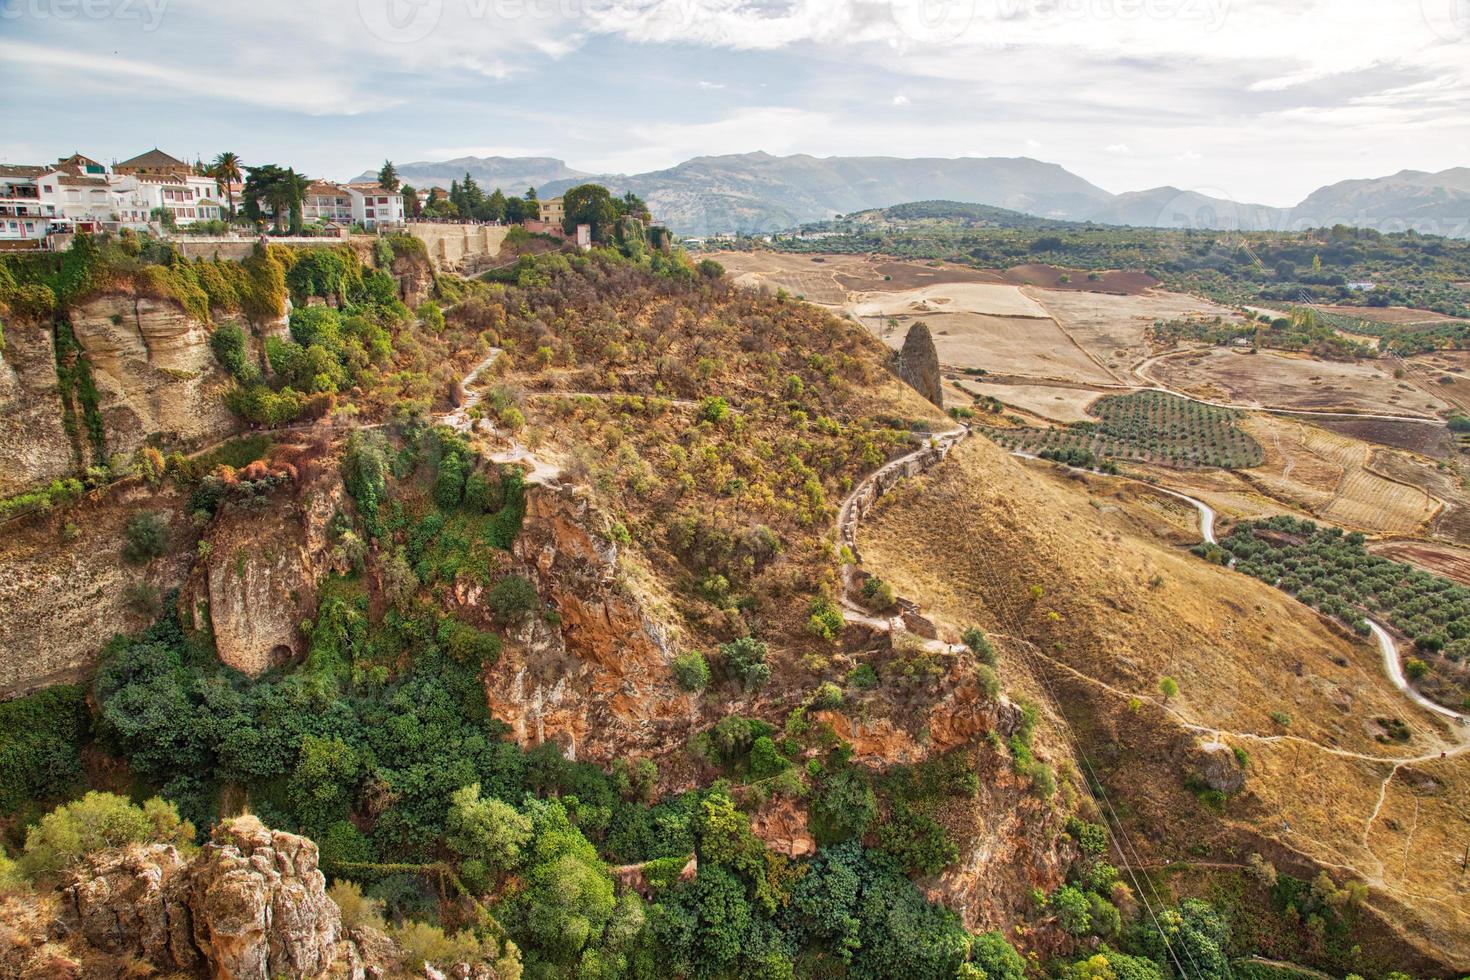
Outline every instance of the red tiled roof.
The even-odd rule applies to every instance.
[[[33,165],[10,165],[0,164],[0,177],[37,177],[52,172],[52,168]]]
[[[189,165],[169,155],[158,149],[154,149],[122,162],[115,165],[115,169],[120,167],[135,168],[159,168],[188,167]]]

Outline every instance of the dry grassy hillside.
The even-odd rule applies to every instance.
[[[1463,965],[1470,956],[1470,905],[1460,859],[1470,832],[1470,764],[1464,754],[1439,761],[1440,751],[1456,752],[1456,733],[1403,699],[1384,676],[1376,648],[1338,630],[1287,596],[1241,574],[1205,563],[1180,547],[1177,519],[1164,521],[1169,537],[1152,534],[1150,510],[1137,500],[1137,483],[1062,475],[1044,464],[1024,463],[976,438],[918,485],[896,495],[864,527],[861,543],[867,564],[906,594],[925,596],[939,614],[955,622],[975,621],[1003,637],[1002,680],[1057,703],[1095,771],[1089,774],[1115,799],[1135,863],[1158,868],[1176,862],[1234,866],[1258,850],[1304,879],[1325,867],[1338,881],[1361,880],[1373,887],[1369,905],[1433,962]],[[1223,799],[1188,788],[1228,763],[1225,745],[1245,756],[1243,789]],[[1176,679],[1180,693],[1164,702],[1159,681],[1166,675]],[[1389,731],[1396,719],[1408,726],[1407,742],[1395,741]],[[1284,953],[1302,949],[1278,937]]]

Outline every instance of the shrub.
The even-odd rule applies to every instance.
[[[718,424],[726,420],[729,414],[729,404],[725,398],[717,396],[705,397],[701,403],[699,417],[703,421]]]
[[[970,627],[963,632],[962,641],[984,665],[991,667],[996,665],[997,658],[994,646],[983,631],[977,627]]]
[[[1430,666],[1423,660],[1416,657],[1410,657],[1405,660],[1404,666],[1407,677],[1411,680],[1417,681],[1422,679],[1430,673]]]
[[[476,962],[485,955],[480,942],[470,930],[464,930],[452,935],[446,934],[445,929],[423,922],[407,921],[389,930],[391,937],[403,952],[402,965],[411,972],[421,972],[427,964],[437,963]]]
[[[983,663],[976,663],[973,668],[978,685],[987,698],[993,700],[997,698],[1001,688],[999,680],[993,668]]]
[[[876,611],[885,611],[890,609],[894,606],[896,599],[893,589],[888,583],[876,577],[870,577],[863,582],[862,593],[866,604]]]
[[[340,909],[342,925],[347,929],[372,928],[381,931],[385,928],[383,916],[384,903],[380,900],[364,896],[360,885],[353,881],[337,880],[328,888],[327,895]]]
[[[672,664],[672,670],[678,684],[686,691],[698,691],[706,688],[710,680],[710,670],[703,652],[691,651],[675,658]]]
[[[766,734],[756,739],[751,748],[750,755],[750,775],[756,779],[764,779],[778,774],[788,768],[790,763],[778,750],[773,740]]]
[[[1166,675],[1160,679],[1158,687],[1166,702],[1172,698],[1178,696],[1180,690],[1176,681],[1171,677]]]
[[[539,599],[534,585],[522,576],[515,574],[509,574],[497,582],[491,589],[487,598],[490,608],[499,619],[507,622],[519,619],[539,607]]]
[[[135,564],[144,564],[164,554],[168,546],[169,530],[167,516],[159,512],[145,512],[136,515],[127,522],[122,553],[125,559]]]
[[[162,596],[158,587],[144,580],[130,582],[123,590],[123,600],[135,612],[151,620],[156,618],[162,610]]]
[[[31,879],[57,873],[91,853],[135,843],[158,842],[187,846],[192,844],[195,832],[192,823],[181,820],[174,805],[156,797],[148,800],[140,808],[121,796],[93,791],[74,802],[63,805],[44,817],[27,835],[21,866]]]
[[[812,600],[807,628],[809,632],[829,642],[835,640],[845,625],[841,611],[833,601],[825,596],[817,596]]]
[[[810,702],[812,708],[818,710],[839,708],[843,703],[843,693],[840,687],[835,683],[828,681],[821,684],[813,695]]]
[[[869,690],[877,687],[879,680],[878,676],[870,664],[864,663],[854,668],[848,675],[847,680],[848,684],[859,690]]]
[[[768,645],[752,636],[746,636],[720,646],[720,652],[728,678],[752,688],[762,686],[770,677],[770,669],[765,663]]]

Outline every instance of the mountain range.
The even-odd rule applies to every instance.
[[[1247,230],[1289,230],[1342,223],[1393,231],[1409,229],[1455,237],[1470,237],[1470,168],[1454,168],[1437,173],[1406,170],[1386,177],[1343,181],[1319,188],[1291,209],[1230,200],[1168,186],[1114,195],[1058,165],[1029,158],[936,158],[775,156],[764,152],[696,157],[667,169],[631,175],[583,173],[552,157],[465,157],[437,162],[413,162],[396,167],[401,179],[416,186],[446,186],[468,172],[482,186],[514,193],[534,185],[542,197],[555,196],[579,183],[595,180],[619,195],[630,191],[646,200],[656,219],[683,235],[781,230],[851,212],[922,200],[960,201],[1009,209],[1045,218],[1119,225]],[[376,170],[361,178],[376,179]]]

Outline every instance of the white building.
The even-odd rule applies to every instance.
[[[329,181],[313,181],[306,190],[303,199],[303,218],[307,223],[318,222],[328,222],[350,226],[355,219],[354,203],[356,199],[347,188]]]
[[[0,165],[0,249],[42,248],[57,221],[57,212],[54,204],[41,198],[39,181],[48,169],[40,166],[12,165]]]
[[[352,220],[369,230],[386,227],[403,225],[406,220],[403,197],[399,191],[390,192],[375,183],[348,183],[344,188],[352,198]]]
[[[110,186],[113,198],[112,219],[121,225],[136,227],[158,223],[156,215],[163,210],[171,215],[173,225],[187,227],[197,222],[222,219],[226,208],[219,202],[220,192],[215,179],[192,174],[185,176],[153,174],[113,176]]]

